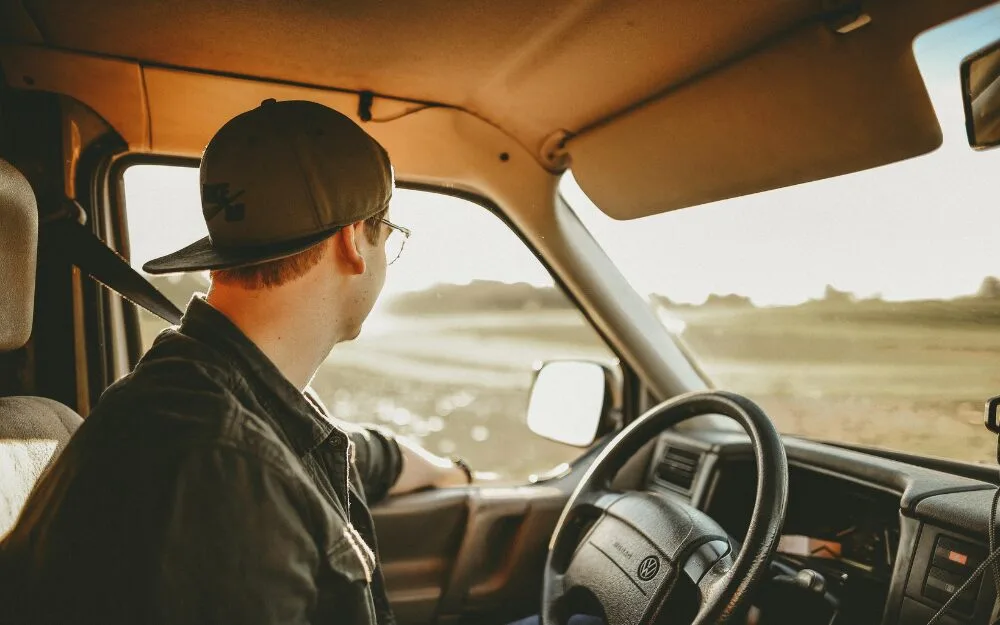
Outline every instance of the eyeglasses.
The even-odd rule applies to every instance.
[[[407,240],[411,234],[411,230],[395,224],[381,217],[380,221],[389,227],[391,231],[387,239],[385,247],[387,265],[393,264],[400,256]]]

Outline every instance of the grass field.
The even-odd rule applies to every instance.
[[[995,440],[981,426],[983,401],[1000,390],[1000,302],[971,298],[946,302],[816,302],[787,308],[757,308],[747,305],[668,306],[663,313],[683,321],[682,338],[716,386],[741,392],[761,404],[783,433],[904,450],[914,453],[993,463]],[[523,423],[534,363],[540,360],[573,357],[612,359],[610,354],[575,310],[563,307],[524,311],[503,305],[499,312],[438,314],[422,309],[420,314],[395,314],[372,318],[359,340],[337,346],[312,383],[336,416],[353,421],[380,423],[417,439],[437,454],[461,454],[476,468],[494,472],[500,481],[517,481],[578,456],[579,450],[539,439]],[[144,316],[143,331],[148,341],[161,325]]]

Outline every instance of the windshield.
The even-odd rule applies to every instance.
[[[942,126],[944,144],[931,154],[878,169],[630,221],[613,221],[595,207],[568,173],[561,185],[561,193],[636,290],[645,295],[669,330],[675,333],[715,386],[743,393],[761,405],[784,433],[970,461],[991,461],[995,456],[995,438],[982,429],[983,402],[1000,391],[1000,156],[1000,150],[977,152],[969,148],[965,133],[958,68],[962,58],[1000,33],[1000,5],[922,35],[915,43],[917,59]]]

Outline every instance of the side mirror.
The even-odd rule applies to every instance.
[[[961,64],[960,69],[967,132],[970,146],[979,149],[1000,145],[1000,40],[964,58]]]
[[[614,430],[620,425],[622,384],[619,373],[607,365],[594,361],[548,361],[537,367],[530,397],[527,414],[527,426],[536,434],[558,442],[579,447],[587,447],[600,435]]]

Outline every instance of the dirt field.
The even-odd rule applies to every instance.
[[[970,299],[965,301],[892,303],[820,303],[792,308],[715,310],[677,309],[672,312],[685,321],[684,339],[695,353],[700,354],[704,369],[719,387],[740,391],[761,404],[783,432],[815,438],[851,442],[961,460],[995,463],[995,439],[982,426],[982,409],[987,398],[1000,393],[1000,327],[994,302]]]
[[[782,432],[820,439],[845,441],[971,461],[993,462],[995,442],[981,426],[983,401],[1000,391],[1000,313],[1000,304],[971,300],[945,303],[821,302],[797,307],[762,309],[749,306],[672,307],[668,313],[684,321],[683,338],[717,386],[743,392],[764,407]],[[338,346],[315,378],[314,386],[336,416],[354,421],[379,423],[421,440],[431,450],[443,454],[459,453],[478,469],[495,472],[498,481],[523,481],[530,475],[576,457],[580,450],[544,441],[527,430],[524,421],[533,364],[539,360],[569,357],[611,357],[574,310],[559,309],[481,314],[391,316],[374,319],[359,340]],[[158,325],[144,316],[144,333],[149,341]]]
[[[430,450],[446,455],[458,453],[476,468],[495,473],[500,481],[523,481],[531,475],[577,457],[581,450],[543,440],[526,429],[525,419],[534,362],[550,359],[579,357],[612,359],[609,353],[575,311],[540,311],[454,316],[447,315],[384,319],[381,328],[367,329],[359,340],[336,347],[312,386],[327,401],[332,413],[348,420],[379,422],[407,435],[420,438]]]

